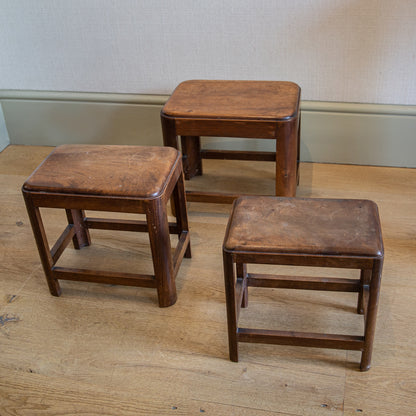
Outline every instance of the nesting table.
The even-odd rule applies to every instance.
[[[378,210],[374,202],[366,200],[352,200],[262,197],[241,197],[235,201],[228,224],[223,246],[224,271],[230,359],[238,362],[238,342],[275,344],[353,350],[362,351],[360,369],[364,371],[370,368],[384,253]],[[248,304],[249,286],[259,287],[350,292],[358,292],[357,313],[364,315],[364,335],[352,335],[287,331],[240,327],[238,323],[241,307],[246,308]],[[336,268],[359,269],[360,277],[356,279],[328,277],[258,274],[247,269],[256,264],[287,265],[296,267],[309,266]]]
[[[300,130],[300,87],[294,83],[281,81],[232,81],[210,80],[190,80],[179,84],[161,111],[161,117],[164,145],[180,149],[178,138],[180,135],[185,178],[190,179],[196,175],[202,175],[202,158],[217,159],[251,160],[272,161],[276,163],[276,176],[275,195],[295,197],[298,180],[298,173]],[[233,137],[271,139],[276,141],[276,152],[267,152],[212,150],[201,149],[200,136]],[[205,191],[187,191],[187,201],[230,203],[239,195]]]
[[[56,148],[41,164],[25,182],[22,189],[37,246],[51,295],[58,296],[62,293],[58,280],[70,280],[156,288],[160,308],[173,305],[177,298],[175,279],[183,257],[191,257],[181,155],[176,149],[164,147],[101,145],[64,145]],[[72,240],[75,248],[78,249],[91,244],[89,229],[104,229],[118,231],[148,232],[149,236],[155,275],[134,274],[82,269],[75,267],[61,267],[56,264],[65,249]],[[66,209],[68,224],[54,245],[50,248],[40,212],[41,207]],[[85,210],[146,214],[146,221],[95,218],[85,216]],[[176,223],[168,223],[167,205],[170,198],[174,201],[175,207]],[[177,234],[179,240],[173,256],[171,252],[170,233]]]

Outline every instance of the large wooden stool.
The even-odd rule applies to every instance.
[[[276,196],[295,196],[298,179],[299,146],[300,132],[300,87],[294,83],[277,81],[229,81],[193,80],[181,83],[175,90],[161,111],[161,118],[164,141],[165,145],[179,149],[178,135],[181,139],[185,179],[190,179],[196,175],[202,175],[202,158],[217,159],[276,161]],[[201,150],[200,136],[210,136],[272,139],[276,140],[276,152],[229,151],[221,150]],[[188,201],[231,203],[238,195],[210,192],[187,191]]]
[[[370,367],[383,260],[383,245],[377,205],[369,200],[344,200],[265,197],[240,197],[234,204],[224,240],[223,251],[230,359],[238,362],[238,342],[263,343],[352,350],[362,351],[360,368],[363,372]],[[311,333],[244,328],[238,326],[240,307],[247,307],[249,286],[276,288],[321,290],[326,291],[358,292],[357,313],[364,314],[365,326],[364,336]],[[360,279],[272,275],[247,273],[247,265],[253,263],[298,266],[311,266],[360,269]]]
[[[38,250],[51,294],[58,297],[61,291],[58,279],[157,288],[159,307],[166,307],[174,304],[177,298],[175,282],[175,278],[183,257],[191,257],[181,156],[177,150],[164,147],[65,145],[56,148],[42,163],[25,182],[22,189]],[[72,238],[75,249],[90,245],[89,228],[126,231],[148,232],[151,246],[154,270],[154,276],[149,275],[107,272],[54,266]],[[68,225],[54,246],[50,250],[39,207],[62,208],[66,210]],[[146,214],[146,221],[126,220],[115,220],[85,217],[85,210]],[[168,223],[167,203],[172,195],[176,209],[176,223]],[[171,251],[170,232],[178,234],[179,239],[173,258]]]

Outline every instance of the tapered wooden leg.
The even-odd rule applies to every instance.
[[[365,340],[365,346],[362,352],[361,362],[360,367],[361,371],[365,371],[369,370],[371,363],[372,352],[375,330],[378,305],[381,280],[381,278],[383,259],[373,261],[374,265],[372,271],[370,286],[369,300],[368,305],[367,314],[365,322],[365,332],[364,336]]]
[[[238,362],[238,351],[237,328],[237,317],[235,293],[235,282],[233,262],[231,255],[230,255],[223,251],[224,278],[225,284],[226,303],[227,311],[228,339],[229,343],[229,352],[230,360],[234,362]]]
[[[148,229],[153,261],[155,277],[157,285],[158,299],[160,307],[167,307],[172,305],[176,302],[177,298],[174,274],[173,269],[171,247],[167,214],[166,204],[159,199],[150,202],[146,210]]]
[[[43,268],[49,289],[50,293],[54,296],[60,296],[61,290],[58,280],[54,279],[52,270],[53,264],[53,260],[50,251],[44,227],[39,208],[33,205],[29,194],[24,192],[25,203],[35,239]]]
[[[75,249],[79,249],[83,247],[91,245],[90,233],[84,222],[85,214],[83,210],[74,210],[66,209],[66,213],[69,224],[74,224],[75,234],[73,238],[73,244]]]
[[[238,263],[236,265],[236,270],[237,278],[245,279],[247,275],[247,269],[246,264]],[[245,308],[248,307],[248,286],[246,285],[245,284],[242,298],[241,307]]]
[[[299,137],[298,136],[298,121],[296,119],[284,123],[280,123],[277,130],[276,141],[276,195],[286,197],[296,197],[297,175],[297,166],[298,152],[297,145]]]
[[[181,143],[183,158],[183,167],[184,171],[185,179],[188,180],[195,176],[202,176],[202,164],[201,151],[200,136],[181,136]]]
[[[176,184],[174,189],[172,198],[174,202],[174,206],[176,207],[176,211],[174,214],[176,217],[178,228],[178,236],[180,236],[183,231],[189,232],[186,201],[184,182],[183,174],[181,173]],[[189,241],[187,248],[185,252],[184,257],[191,258],[191,246]]]

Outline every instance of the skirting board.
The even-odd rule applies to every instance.
[[[0,91],[0,102],[2,106],[10,144],[35,145],[57,145],[66,143],[162,145],[162,134],[160,124],[160,111],[168,96],[154,95],[19,91]],[[303,101],[302,105],[301,160],[314,162],[409,167],[416,167],[416,106],[381,105]],[[227,138],[203,138],[203,146],[207,148],[225,148],[229,149],[269,151],[274,149],[275,141]]]
[[[2,106],[0,102],[0,152],[6,147],[9,145],[10,141],[6,127],[2,109]]]

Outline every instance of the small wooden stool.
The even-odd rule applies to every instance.
[[[175,283],[175,278],[183,257],[191,257],[182,166],[180,153],[175,149],[163,147],[73,145],[65,145],[56,148],[42,163],[26,181],[22,189],[38,250],[51,294],[58,297],[61,291],[58,279],[157,288],[159,307],[166,307],[174,304],[177,298]],[[75,249],[79,249],[90,244],[89,228],[126,231],[148,232],[151,246],[154,270],[154,276],[137,274],[107,272],[54,266],[72,238]],[[40,207],[61,208],[66,210],[68,225],[50,251],[40,212]],[[146,214],[146,221],[124,220],[113,220],[97,218],[87,218],[83,212],[87,210]],[[167,203],[172,194],[176,209],[176,224],[168,223],[167,210]],[[173,258],[171,253],[170,232],[178,234],[179,240]]]
[[[238,362],[238,342],[264,343],[353,350],[362,351],[360,369],[364,371],[370,368],[383,260],[383,244],[377,206],[374,202],[366,200],[341,200],[264,197],[242,197],[235,201],[224,240],[223,251],[230,359]],[[253,329],[237,327],[240,307],[247,307],[248,297],[247,286],[294,289],[303,289],[350,292],[359,292],[357,312],[364,315],[365,321],[364,336],[356,336]],[[360,269],[360,279],[328,278],[297,276],[282,276],[247,273],[246,265],[250,263],[301,266],[309,266]],[[236,277],[233,269],[236,263]]]
[[[229,81],[193,80],[181,83],[175,90],[161,111],[161,119],[165,147],[169,146],[179,149],[178,134],[181,138],[185,179],[190,179],[196,175],[202,175],[202,165],[201,158],[276,161],[276,196],[295,196],[298,179],[298,172],[300,129],[300,87],[294,83],[277,81]],[[200,136],[216,136],[271,139],[276,139],[276,152],[227,151],[223,150],[201,150]],[[231,203],[238,195],[221,193],[188,191],[187,196],[188,201]]]

